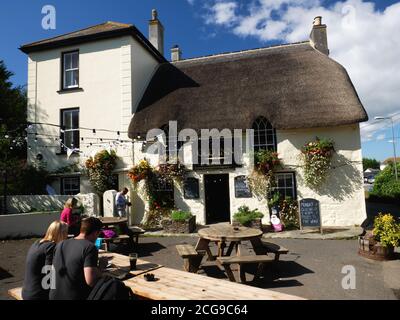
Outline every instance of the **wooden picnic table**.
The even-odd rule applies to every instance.
[[[263,254],[261,238],[263,234],[262,230],[245,227],[238,227],[234,228],[230,223],[219,223],[206,228],[201,229],[198,231],[199,239],[195,248],[198,251],[206,250],[208,256],[208,260],[215,260],[215,258],[212,254],[209,245],[211,241],[216,242],[218,247],[217,257],[230,256],[232,253],[233,249],[236,249],[236,254],[240,256],[240,245],[242,241],[250,241],[256,254]],[[228,251],[223,252],[227,245],[227,241],[229,243]]]
[[[274,291],[267,289],[258,288],[224,280],[186,272],[165,267],[138,258],[137,265],[138,270],[130,272],[132,277],[124,281],[125,285],[129,286],[136,296],[140,298],[154,300],[304,300],[303,298]],[[129,263],[129,257],[118,254],[106,252],[100,252],[100,256],[104,255],[113,257],[112,262],[117,266],[125,269]],[[18,300],[22,300],[21,293],[21,288],[15,288],[8,291],[9,295]],[[154,274],[156,281],[146,281],[143,275],[149,272]]]

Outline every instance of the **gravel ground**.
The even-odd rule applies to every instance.
[[[275,264],[266,274],[262,282],[257,284],[249,283],[249,284],[311,299],[400,299],[400,260],[385,262],[379,262],[366,259],[357,255],[357,240],[314,240],[292,239],[273,239],[273,242],[284,246],[290,250],[290,254],[281,257],[281,261]],[[0,299],[8,299],[7,290],[22,285],[26,253],[35,239],[14,241],[0,241]],[[178,255],[175,248],[176,244],[185,243],[196,244],[196,238],[186,237],[142,237],[140,241],[138,252],[143,259],[172,268],[182,269],[182,260]],[[343,289],[341,284],[344,276],[342,268],[349,265],[354,266],[356,273],[356,289]],[[210,265],[199,272],[207,275],[226,279],[224,273],[215,266]],[[244,243],[244,247],[251,252],[250,243]],[[250,269],[247,277],[250,282],[252,277]]]

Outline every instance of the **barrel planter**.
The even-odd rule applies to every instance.
[[[262,227],[262,220],[260,219],[254,219],[256,220],[252,220],[248,225],[243,225],[238,221],[233,221],[232,224],[233,227],[239,227],[241,226],[248,227],[256,229],[263,230]]]
[[[196,227],[196,216],[192,216],[192,217],[184,221],[175,221],[171,219],[165,219],[161,221],[161,225],[162,225],[164,231],[168,233],[191,233],[195,231]]]
[[[381,243],[375,241],[373,238],[369,237],[359,237],[359,249],[358,253],[362,256],[371,259],[381,261],[389,260],[393,259],[394,255],[394,247],[390,246],[385,247],[381,245]]]

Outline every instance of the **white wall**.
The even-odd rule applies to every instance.
[[[313,198],[320,201],[320,205],[322,224],[326,226],[343,226],[360,225],[366,218],[365,198],[363,186],[363,174],[361,144],[359,126],[357,125],[330,128],[316,129],[301,129],[281,131],[277,131],[278,145],[278,152],[284,163],[288,168],[292,167],[296,172],[296,177],[298,189],[298,199],[307,198]],[[318,135],[319,138],[331,138],[335,143],[336,154],[334,155],[332,164],[335,168],[330,170],[329,176],[325,184],[317,191],[312,190],[304,185],[304,178],[303,171],[295,166],[299,165],[300,150],[304,144],[315,139]]]
[[[60,216],[60,211],[54,212],[38,213],[24,214],[20,214],[6,215],[0,216],[0,239],[24,238],[27,237],[39,237],[44,236],[48,227],[53,221],[58,220]]]
[[[40,52],[30,53],[28,64],[28,121],[60,124],[60,109],[80,107],[80,127],[93,128],[102,128],[115,131],[121,131],[121,139],[128,140],[126,132],[134,110],[144,90],[158,63],[137,41],[130,36],[121,37]],[[101,142],[96,138],[118,139],[117,133],[97,131],[95,136],[91,131],[81,130],[80,135],[85,138],[84,143],[80,142],[80,149],[85,153],[80,155],[75,154],[68,160],[65,155],[56,155],[60,148],[54,138],[38,137],[39,142],[35,143],[33,134],[27,143],[33,148],[28,153],[29,162],[34,162],[38,152],[44,156],[42,163],[46,163],[48,170],[52,171],[58,168],[75,163],[84,164],[86,158],[105,148],[98,145],[89,146],[90,141],[94,144]],[[79,85],[84,91],[60,93],[61,69],[60,60],[63,52],[79,49],[80,54]],[[117,169],[129,168],[132,164],[133,153],[131,144],[114,147],[119,157]],[[60,128],[38,125],[30,131],[58,136]],[[91,192],[91,186],[82,183],[81,192]]]
[[[19,196],[7,196],[7,206],[9,213],[15,214],[20,213],[25,213],[29,212],[33,210],[37,212],[44,211],[56,211],[60,214],[61,210],[62,210],[67,199],[72,196],[56,195],[51,196],[49,195],[23,195]],[[98,216],[100,211],[99,202],[99,198],[96,194],[90,193],[92,194],[80,194],[75,196],[84,207],[84,214]],[[0,197],[0,201],[2,201],[3,197]]]
[[[297,185],[298,200],[305,198],[313,198],[320,201],[321,217],[323,226],[345,226],[360,225],[366,217],[365,203],[363,185],[362,160],[360,136],[358,124],[333,128],[311,129],[305,129],[277,131],[278,149],[279,156],[285,165],[284,172],[290,171],[295,172]],[[179,185],[175,185],[175,205],[182,210],[189,210],[195,215],[198,223],[205,224],[204,182],[204,174],[229,174],[230,210],[232,216],[241,205],[246,205],[253,209],[258,208],[264,215],[263,223],[269,223],[269,213],[266,199],[248,198],[235,198],[234,178],[240,175],[247,175],[251,173],[248,160],[250,155],[246,154],[244,158],[244,166],[233,170],[215,170],[191,172],[191,176],[199,178],[200,194],[200,199],[184,199],[182,189]],[[337,168],[331,170],[328,179],[318,192],[312,190],[304,185],[303,172],[300,159],[301,149],[304,144],[315,139],[317,135],[321,138],[333,138],[337,154],[333,157],[333,166]],[[135,196],[139,205],[133,208],[133,215],[138,219],[144,216],[143,212],[146,208],[146,200],[138,192]],[[146,153],[146,147],[143,154],[138,142],[135,147],[135,163],[146,156],[153,166],[157,166],[157,157]]]

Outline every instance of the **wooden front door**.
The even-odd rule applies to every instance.
[[[216,175],[204,175],[205,191],[206,220],[207,224],[222,222],[230,222],[230,207],[229,184],[229,174],[220,174]]]

